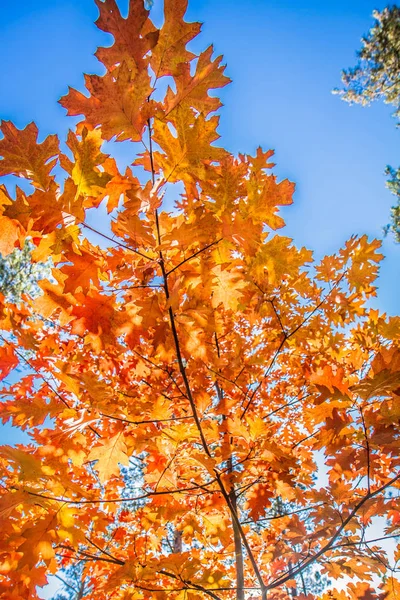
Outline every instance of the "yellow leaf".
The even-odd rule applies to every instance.
[[[129,464],[129,459],[126,446],[122,432],[121,432],[107,440],[103,440],[102,444],[93,448],[88,457],[88,461],[97,461],[96,468],[99,474],[99,478],[102,483],[106,482],[114,475],[118,474],[119,470],[119,464],[126,466]]]

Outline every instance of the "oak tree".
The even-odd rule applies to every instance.
[[[400,443],[400,318],[387,317],[367,305],[375,294],[381,242],[354,236],[335,254],[315,263],[311,252],[277,231],[285,225],[278,209],[291,204],[295,185],[273,175],[272,150],[234,156],[217,143],[220,102],[216,92],[228,83],[221,57],[214,57],[212,45],[196,56],[186,46],[200,31],[200,23],[185,22],[186,0],[165,0],[165,20],[160,30],[153,23],[141,0],[131,0],[128,18],[122,18],[115,0],[95,0],[100,12],[96,25],[114,37],[112,46],[96,50],[106,74],[85,76],[87,92],[71,89],[60,101],[69,114],[81,119],[62,147],[54,134],[39,143],[34,123],[19,131],[11,122],[2,122],[0,174],[26,178],[32,185],[30,194],[18,188],[14,197],[2,186],[0,194],[0,250],[5,256],[32,239],[32,261],[53,260],[52,281],[40,281],[41,297],[24,296],[24,305],[1,299],[0,371],[5,382],[0,417],[29,433],[31,444],[0,447],[1,477],[0,595],[11,600],[34,599],[49,575],[80,565],[86,599],[261,599],[316,598],[306,581],[317,572],[334,580],[347,576],[346,592],[329,590],[320,598],[374,598],[373,575],[381,580],[380,594],[388,600],[397,598],[399,587],[386,552],[369,528],[377,515],[387,520],[379,539],[399,537]],[[122,172],[103,146],[108,141],[134,141],[131,166]],[[101,203],[107,207],[111,225],[92,221]],[[24,368],[17,380],[8,376],[19,363]],[[53,173],[56,163],[65,172],[64,180]],[[317,479],[322,469],[326,472],[326,484]]]

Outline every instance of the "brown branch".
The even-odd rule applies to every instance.
[[[183,590],[184,589],[188,589],[184,587],[170,588],[155,588],[141,585],[137,583],[134,583],[134,587],[140,590],[149,591],[155,593],[159,593],[178,592]]]
[[[222,238],[219,239],[214,241],[205,246],[194,253],[190,256],[181,261],[180,263],[165,273],[168,276],[183,265],[211,247],[217,244],[224,239]]]
[[[288,333],[287,334],[283,328],[283,337],[268,366],[261,380],[251,394],[249,399],[241,415],[242,420],[250,407],[253,401],[255,396],[268,376],[274,364],[286,341],[296,334],[320,308],[325,301],[334,291],[344,277],[345,273],[343,273],[330,290],[321,300],[309,314],[305,317],[301,323]],[[248,394],[249,390],[247,390],[246,395]]]
[[[370,492],[371,478],[371,469],[370,450],[370,446],[369,442],[367,429],[364,416],[362,407],[360,406],[359,408],[365,440],[365,445],[364,449],[366,453],[367,463],[367,483],[368,493]]]
[[[251,394],[247,403],[245,407],[242,412],[240,419],[243,419],[251,405],[253,401],[255,396],[263,384],[265,380],[268,376],[279,354],[288,338],[288,335],[284,334],[282,339],[269,364],[261,380],[257,385]],[[249,394],[247,390],[246,395]]]
[[[119,287],[113,286],[108,286],[106,291],[111,288],[111,290],[116,291],[114,292],[127,291],[134,289],[158,289],[162,288],[162,285],[153,284],[149,284],[147,285],[136,285]]]
[[[107,551],[104,549],[103,549],[92,540],[85,536],[85,539],[99,551],[103,554],[116,561],[120,560],[118,559],[112,555]]]
[[[135,425],[148,424],[160,423],[169,422],[173,422],[183,420],[192,419],[193,417],[191,415],[182,417],[174,417],[166,419],[151,419],[136,421],[127,419],[120,417],[115,416],[106,414],[102,412],[98,413],[104,417],[108,418],[122,422]]]
[[[280,315],[277,310],[274,303],[274,299],[269,299],[268,301],[271,305],[278,321],[281,329],[285,337],[287,334],[287,333],[285,329],[281,320]]]
[[[257,521],[251,520],[242,521],[242,524],[252,524],[264,521],[270,521],[279,519],[296,514],[312,510],[316,508],[325,504],[326,503],[322,502],[320,503],[315,505],[307,508],[304,508],[286,513],[258,519]]]
[[[192,491],[203,489],[217,482],[217,478],[215,478],[208,482],[180,489],[179,488],[171,490],[164,490],[146,493],[139,496],[126,498],[96,499],[75,500],[50,496],[46,494],[42,494],[28,490],[23,490],[29,495],[53,501],[71,505],[92,504],[115,503],[120,503],[131,502],[148,498],[153,496],[175,494],[183,494]],[[207,493],[217,493],[219,490],[207,490]]]
[[[355,506],[330,539],[320,550],[307,558],[296,568],[279,577],[266,586],[267,591],[280,586],[298,575],[322,556],[333,547],[335,542],[339,537],[345,528],[355,516],[360,509],[369,500],[376,496],[395,483],[400,479],[400,473],[373,492],[367,493]]]
[[[341,548],[350,547],[369,544],[387,540],[390,539],[400,538],[400,533],[397,534],[394,534],[377,538],[370,540],[362,540],[355,542],[343,542],[342,544],[338,544],[331,547],[330,550],[340,549]]]
[[[206,363],[203,361],[201,361],[205,367],[205,368],[219,377],[223,380],[235,387],[244,395],[248,392],[241,387],[236,383],[237,378],[239,377],[245,368],[245,367],[242,368],[240,373],[239,374],[235,379],[236,380],[232,380],[223,375],[220,371],[217,371],[211,367]]]
[[[295,398],[295,399],[288,402],[275,409],[263,417],[266,419],[286,408],[302,401],[312,395],[313,394],[309,393],[299,398]]]
[[[82,550],[77,550],[72,547],[62,544],[58,544],[56,547],[67,550],[76,554],[79,554],[90,560],[99,561],[115,564],[122,566],[124,566],[125,562],[115,558],[108,558],[95,555],[86,552]]]
[[[261,573],[256,562],[253,554],[240,522],[238,516],[233,507],[229,495],[226,490],[220,476],[214,468],[214,472],[216,473],[216,478],[220,488],[222,494],[227,504],[232,516],[232,519],[237,527],[241,537],[253,569],[257,579],[259,583],[264,597],[264,592],[266,588],[262,578]]]
[[[200,438],[203,448],[207,456],[211,458],[211,453],[204,435],[187,375],[181,351],[174,313],[171,306],[169,306],[168,312],[175,348],[179,369],[192,413]],[[266,596],[266,589],[261,574],[241,525],[219,473],[216,469],[214,469],[216,480],[234,521],[239,531],[254,571],[261,587],[263,600]],[[159,254],[159,263],[161,268],[163,279],[165,295],[167,300],[170,298],[167,273],[162,252],[160,249]],[[155,211],[155,217],[158,245],[161,246],[161,238],[158,214],[157,208]],[[149,135],[151,140],[151,130],[149,127]],[[150,147],[150,157],[153,151]],[[152,174],[154,181],[154,170]]]
[[[319,432],[317,431],[316,431],[298,441],[297,443],[291,446],[291,448],[292,450],[297,447],[304,442],[314,437]]]
[[[244,600],[244,567],[242,543],[241,534],[238,526],[236,520],[232,519],[232,523],[234,536],[235,560],[236,570],[236,579],[237,591],[236,600]],[[232,485],[229,495],[233,510],[234,510],[238,516],[237,506],[237,501],[234,486]],[[232,462],[232,457],[229,458],[230,473],[233,469]]]
[[[81,225],[86,228],[109,241],[132,252],[149,261],[154,262],[154,258],[151,257],[125,244],[114,239],[106,234],[100,232],[91,226],[84,222],[80,221]]]
[[[79,594],[79,590],[78,590],[66,581],[56,573],[55,572],[53,576],[60,580],[63,584],[64,585],[69,588],[75,592],[75,594]]]
[[[9,342],[0,334],[0,338],[3,342],[12,347],[14,351],[21,360],[39,377],[40,377],[45,384],[56,397],[68,408],[70,408],[69,404],[63,397],[58,390],[54,388],[44,375],[37,369],[32,364],[29,360],[25,358],[23,354]],[[97,437],[102,438],[101,434],[89,424],[88,429],[92,431]]]
[[[190,405],[197,429],[198,430],[203,447],[207,455],[212,457],[202,430],[198,414],[187,376],[181,352],[174,314],[171,306],[168,307],[168,312],[174,343],[180,373],[183,380],[186,395]],[[168,302],[170,296],[166,269],[162,252],[160,250],[159,254],[160,258],[159,261],[162,272],[165,295]],[[155,214],[158,242],[159,246],[161,242],[158,214],[158,211],[156,209]]]
[[[209,458],[211,458],[211,454],[201,426],[194,399],[191,390],[183,360],[173,311],[170,306],[168,310],[175,347],[179,368],[185,387],[187,396],[192,412],[195,423],[198,430],[203,448]],[[255,574],[261,587],[263,591],[265,587],[261,574],[241,525],[222,480],[220,475],[216,469],[214,469],[218,485],[231,513],[234,522],[240,533]],[[163,275],[165,293],[168,301],[169,298],[169,292],[167,276],[161,251],[160,254],[160,263]],[[158,215],[156,210],[156,221],[159,233]]]
[[[153,156],[153,151],[152,134],[151,119],[149,118],[147,122],[148,127],[149,147],[149,152],[151,169],[151,173],[152,183],[154,187],[155,181],[155,172]],[[146,101],[150,102],[150,94]]]
[[[198,584],[191,582],[180,577],[174,574],[164,570],[160,570],[159,573],[166,576],[171,578],[184,584],[185,588],[183,589],[196,589],[210,596],[216,600],[220,600],[220,598],[210,590]]]

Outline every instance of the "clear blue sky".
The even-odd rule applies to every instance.
[[[253,152],[258,145],[276,150],[277,171],[281,178],[288,177],[297,183],[294,205],[284,210],[288,226],[283,232],[293,237],[296,243],[313,249],[318,257],[335,251],[353,233],[366,233],[370,236],[380,236],[395,198],[385,189],[383,172],[386,164],[400,165],[400,135],[391,116],[390,106],[376,105],[370,108],[349,107],[330,91],[340,85],[340,69],[353,65],[360,38],[370,28],[372,9],[384,7],[385,2],[370,0],[190,0],[188,18],[205,22],[203,32],[193,45],[198,52],[213,42],[217,53],[224,54],[233,83],[222,91],[224,105],[221,121],[222,144],[233,152]],[[32,120],[37,123],[42,136],[57,132],[64,140],[71,121],[56,100],[67,91],[67,85],[83,89],[83,72],[102,73],[101,66],[93,56],[96,46],[111,43],[111,38],[98,30],[93,23],[97,16],[97,8],[92,0],[21,0],[2,3],[0,62],[0,117],[13,120],[20,128]],[[400,248],[389,237],[384,243],[386,258],[381,270],[379,297],[374,304],[383,311],[398,315],[399,305]],[[155,21],[160,21],[161,0],[155,0],[152,11]],[[123,158],[126,145],[118,146],[118,155]],[[127,0],[120,0],[120,7],[126,8]]]

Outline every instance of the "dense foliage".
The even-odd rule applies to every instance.
[[[367,105],[376,100],[382,99],[386,103],[391,104],[395,107],[394,118],[400,118],[400,7],[392,4],[381,11],[375,10],[373,14],[375,21],[374,25],[366,36],[362,38],[362,49],[358,52],[359,62],[354,68],[343,71],[342,77],[345,88],[340,92],[343,98],[350,103],[359,103],[363,105]],[[397,241],[400,242],[400,167],[396,169],[388,166],[385,173],[389,176],[388,187],[397,198],[397,204],[391,209],[391,224],[386,228],[393,232]]]
[[[0,293],[3,294],[6,300],[11,300],[15,303],[20,302],[23,295],[28,294],[32,296],[37,296],[40,292],[38,285],[39,280],[51,277],[50,264],[45,264],[33,261],[31,255],[34,246],[27,240],[22,248],[15,248],[11,253],[4,257],[0,253]]]
[[[80,124],[69,134],[65,150],[54,135],[37,144],[37,129],[32,123],[21,131],[7,121],[2,124],[0,173],[26,178],[33,186],[31,194],[18,190],[14,199],[3,185],[0,194],[0,251],[7,256],[30,238],[35,246],[33,261],[53,260],[53,281],[40,281],[42,295],[18,304],[3,298],[0,308],[0,372],[5,380],[0,416],[31,435],[32,444],[0,447],[2,474],[0,493],[0,595],[9,600],[35,599],[50,574],[70,577],[75,568],[87,599],[226,599],[351,598],[373,598],[375,574],[386,600],[397,598],[399,586],[391,571],[390,558],[369,528],[377,515],[386,518],[386,527],[379,539],[399,536],[400,445],[399,412],[400,368],[400,318],[389,318],[368,307],[368,299],[376,294],[380,242],[353,236],[336,254],[314,263],[312,253],[276,231],[285,225],[278,208],[291,204],[295,185],[274,175],[271,150],[234,156],[217,144],[220,101],[214,92],[228,83],[220,57],[214,58],[212,46],[197,56],[185,47],[200,31],[200,24],[185,22],[186,0],[165,0],[165,20],[161,29],[156,28],[140,0],[131,0],[129,16],[123,19],[114,0],[96,1],[100,11],[97,27],[114,35],[114,44],[95,53],[106,69],[105,76],[86,75],[87,94],[72,89],[60,100],[70,115],[82,115]],[[121,173],[114,158],[104,153],[103,140],[132,140],[132,166]],[[318,592],[314,581],[328,576],[333,581],[347,576],[346,592]],[[89,220],[103,202],[108,208],[112,232],[107,234],[106,223]],[[7,379],[18,363],[25,367],[18,381]],[[57,163],[65,171],[65,179],[58,182],[52,170]]]

